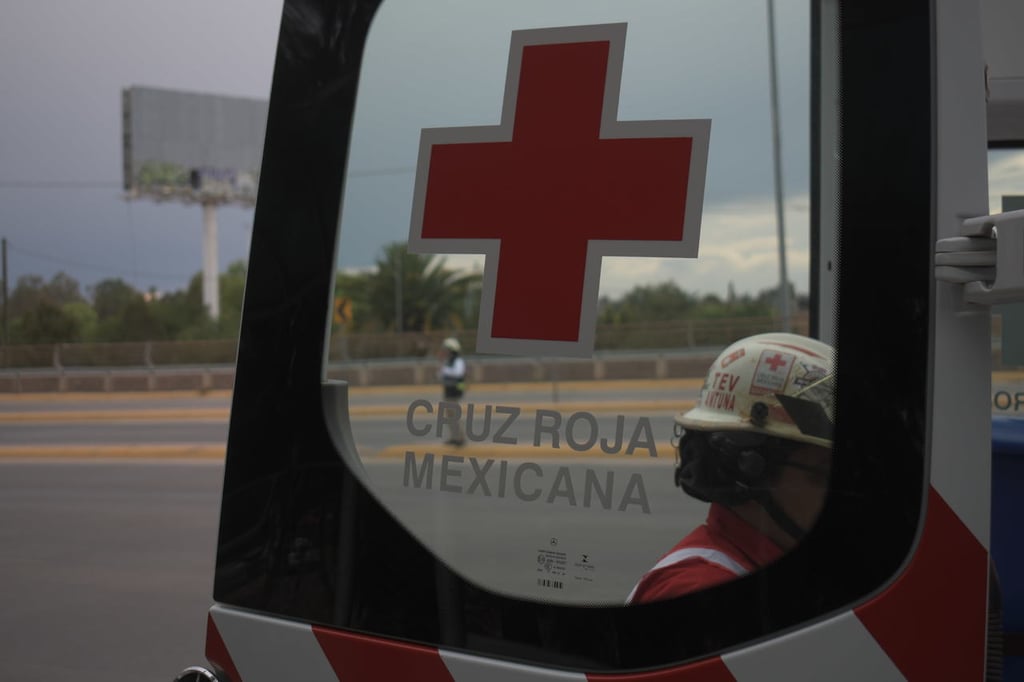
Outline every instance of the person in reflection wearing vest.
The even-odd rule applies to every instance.
[[[449,337],[443,340],[442,363],[438,371],[438,375],[442,385],[443,401],[458,403],[465,394],[467,365],[461,355],[461,345],[457,338]],[[465,442],[460,408],[459,415],[456,419],[448,421],[451,431],[450,436],[446,443],[451,445],[460,446]]]
[[[675,418],[677,457],[675,483],[689,495],[710,504],[707,520],[672,548],[639,581],[627,598],[627,604],[638,604],[676,597],[738,578],[775,561],[799,542],[816,520],[825,502],[832,459],[833,391],[833,348],[819,341],[794,334],[772,333],[748,337],[726,348],[711,365],[696,406]]]

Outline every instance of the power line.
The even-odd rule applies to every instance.
[[[90,180],[0,180],[0,189],[107,189],[114,188],[123,189],[122,181],[105,180],[94,181]],[[416,172],[416,166],[401,166],[370,169],[352,170],[348,172],[349,177],[373,177],[403,175]]]
[[[19,247],[15,247],[8,241],[8,250],[35,259],[70,267],[89,269],[95,271],[126,276],[142,276],[153,279],[172,280],[178,281],[190,279],[191,275],[176,275],[167,273],[147,272],[130,273],[123,270],[86,262],[52,256]]]
[[[0,188],[11,189],[102,189],[119,188],[123,187],[122,182],[104,181],[86,181],[64,180],[50,181],[22,180],[8,181],[0,180]]]

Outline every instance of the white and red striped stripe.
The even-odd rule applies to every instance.
[[[839,682],[942,679],[981,680],[984,664],[987,551],[934,490],[928,500],[928,519],[915,556],[902,576],[876,598],[856,608],[776,638],[700,662],[654,672],[612,675],[565,672],[355,634],[255,614],[217,604],[210,611],[207,658],[230,675],[232,682],[277,682],[283,679],[300,679],[306,682],[341,682],[405,678],[413,671],[420,682],[467,682],[481,680],[500,682],[604,682],[745,682],[764,679],[767,670],[772,678],[798,682],[827,679]]]
[[[826,679],[842,682],[869,679],[881,682],[906,679],[853,613],[848,612],[808,628],[745,649],[684,666],[649,672],[626,674],[590,674],[555,670],[318,628],[311,625],[263,616],[217,605],[211,609],[209,638],[223,640],[226,649],[218,655],[208,648],[208,656],[215,667],[226,671],[232,682],[278,682],[283,679],[300,679],[304,682],[361,682],[365,680],[409,679],[412,674],[420,682],[661,682],[744,682],[764,679],[767,670],[772,678],[798,682]]]

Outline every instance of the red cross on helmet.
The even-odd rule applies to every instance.
[[[710,366],[697,405],[692,409],[676,417],[675,421],[687,431],[747,431],[827,447],[832,445],[834,375],[832,347],[815,339],[788,333],[766,333],[742,339],[725,349]]]

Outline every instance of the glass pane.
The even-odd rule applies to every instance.
[[[831,424],[830,353],[817,346],[745,346],[718,357],[732,343],[755,334],[785,330],[807,334],[809,270],[809,17],[804,3],[781,3],[776,17],[782,210],[776,211],[769,39],[763,2],[516,2],[387,0],[373,21],[360,80],[339,236],[335,297],[326,375],[348,382],[352,432],[365,484],[410,531],[459,574],[490,590],[522,598],[573,604],[622,604],[641,577],[709,514],[709,503],[683,493],[676,484],[679,415],[697,404],[747,429],[754,404],[772,405],[771,421],[787,410],[774,396],[784,392],[814,406],[800,418]],[[830,456],[811,449],[830,442],[830,432],[810,435],[786,413],[801,450],[787,484],[800,501],[781,505],[804,528],[811,526],[823,500]],[[780,218],[785,228],[786,298],[780,297]],[[770,444],[729,441],[737,456]],[[465,363],[465,376],[443,388],[444,371],[458,372]],[[770,527],[771,513],[756,522]]]
[[[1014,417],[1024,417],[1024,304],[1017,303],[993,306],[993,414]],[[989,178],[990,214],[1024,209],[1024,151],[1017,149],[997,149],[989,151]]]

